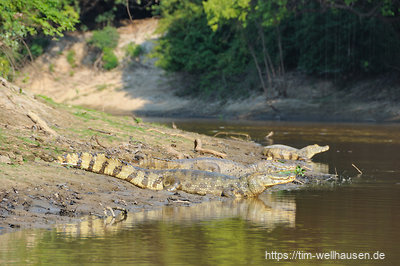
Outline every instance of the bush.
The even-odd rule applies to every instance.
[[[75,56],[75,51],[73,50],[69,50],[67,54],[67,60],[71,67],[74,68],[76,67]]]
[[[113,50],[109,48],[105,48],[103,51],[102,62],[103,60],[103,68],[107,70],[110,70],[118,66],[118,59],[116,55],[114,54]]]
[[[144,50],[142,46],[134,43],[129,43],[129,44],[125,46],[125,55],[128,57],[132,58],[136,58],[143,54],[144,52]]]
[[[0,54],[0,76],[5,78],[9,78],[9,75],[12,70],[11,66],[9,62],[6,57]]]
[[[117,45],[118,43],[119,35],[117,31],[114,27],[107,26],[101,30],[94,31],[92,36],[88,43],[98,48],[104,52],[105,47],[106,48],[110,48],[114,49]]]
[[[47,38],[40,37],[33,40],[30,46],[30,50],[33,56],[36,57],[37,57],[44,53],[44,51],[48,46],[50,44],[50,40]]]

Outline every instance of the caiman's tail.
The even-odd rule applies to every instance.
[[[118,159],[112,158],[104,154],[93,154],[84,152],[82,153],[72,153],[61,156],[58,157],[58,162],[63,165],[66,165],[96,173],[103,174],[125,180],[139,187],[155,190],[163,190],[163,182],[162,177],[145,169],[139,168]]]

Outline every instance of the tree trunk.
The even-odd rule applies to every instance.
[[[287,86],[285,78],[285,71],[284,64],[283,53],[281,37],[281,32],[279,26],[279,24],[276,28],[278,40],[278,45],[280,60],[280,75],[279,90],[279,94],[284,97],[287,97]]]
[[[267,88],[265,83],[264,80],[261,69],[256,56],[255,52],[253,48],[249,43],[248,45],[250,53],[253,58],[254,62],[255,63],[259,78],[264,92],[267,99],[268,99],[268,88]]]

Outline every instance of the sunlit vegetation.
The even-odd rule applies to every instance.
[[[101,58],[103,63],[102,65],[105,70],[110,70],[118,66],[118,59],[114,53],[113,50],[118,44],[119,35],[115,27],[108,26],[100,30],[94,31],[92,36],[88,43],[102,52]]]
[[[192,75],[198,80],[188,89],[188,93],[206,94],[223,97],[237,93],[243,93],[243,87],[252,90],[263,90],[267,96],[274,94],[285,96],[287,84],[285,80],[285,73],[289,70],[296,70],[309,74],[341,79],[398,70],[400,55],[398,48],[400,43],[397,20],[400,4],[396,1],[359,1],[355,0],[343,1],[286,1],[212,0],[206,1],[194,0],[188,1],[166,0],[161,2],[156,10],[162,17],[159,30],[163,33],[163,37],[159,40],[155,55],[159,58],[158,65],[170,71],[181,71]]]
[[[32,60],[34,56],[38,56],[42,53],[47,41],[39,39],[29,42],[35,36],[41,35],[44,36],[63,36],[63,32],[67,30],[74,30],[74,26],[78,21],[78,13],[71,4],[71,1],[67,0],[54,1],[56,0],[47,1],[39,0],[35,1],[25,0],[4,0],[0,2],[0,75],[12,79],[15,75],[17,69],[29,58]],[[27,49],[29,44],[31,44],[31,49]]]
[[[132,42],[130,43],[124,47],[125,49],[125,55],[126,57],[134,59],[137,58],[144,53],[144,50],[142,46],[134,43],[135,42]]]
[[[88,44],[99,52],[93,66],[109,70],[117,67],[119,63],[114,51],[120,37],[115,27],[121,19],[136,19],[131,11],[138,10],[160,17],[159,30],[161,36],[152,55],[158,59],[157,65],[169,71],[184,73],[191,81],[180,94],[187,95],[224,98],[231,97],[245,97],[254,91],[263,91],[267,97],[286,97],[288,83],[286,74],[290,71],[297,71],[304,74],[346,81],[383,73],[399,71],[400,53],[399,14],[400,2],[392,0],[327,0],[317,1],[273,0],[269,1],[255,0],[197,0],[129,1],[113,0],[89,5],[89,1],[49,1],[5,0],[0,3],[0,75],[11,79],[26,61],[42,54],[49,43],[49,36],[62,36],[64,31],[71,31],[80,20],[79,29],[94,30]],[[125,46],[125,56],[137,60],[144,52],[143,47],[132,42]],[[75,57],[71,49],[66,56],[71,66],[76,67]]]

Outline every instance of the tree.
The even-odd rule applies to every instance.
[[[209,26],[216,31],[218,27],[226,23],[236,23],[242,33],[243,38],[245,39],[250,53],[256,67],[260,82],[267,98],[269,97],[269,90],[276,89],[280,95],[286,96],[286,83],[284,79],[285,69],[280,24],[290,13],[289,1],[285,0],[276,0],[266,1],[260,0],[256,1],[244,0],[209,0],[203,2],[204,9],[207,15]],[[276,46],[279,56],[277,62],[273,61],[271,55],[271,47],[266,45],[265,31],[276,32]],[[257,43],[261,48],[261,56],[258,55]]]
[[[21,44],[29,50],[25,41],[26,38],[42,33],[45,35],[58,37],[63,36],[63,32],[69,30],[73,30],[75,25],[78,21],[78,14],[74,8],[72,0],[2,0],[0,3],[0,74],[3,76],[9,76],[10,71],[14,71],[17,67],[18,56],[21,51]]]

